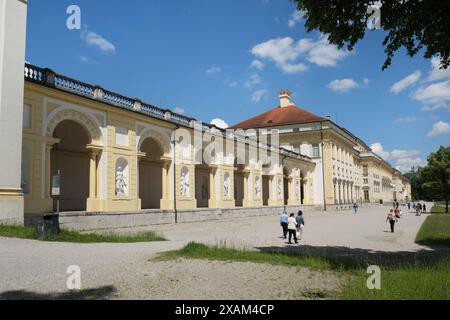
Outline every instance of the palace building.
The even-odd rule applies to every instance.
[[[282,148],[310,157],[315,164],[313,177],[314,183],[313,191],[315,204],[324,204],[336,209],[341,208],[348,208],[355,202],[364,203],[380,203],[398,201],[408,201],[411,197],[411,190],[408,180],[396,169],[373,152],[363,141],[346,129],[336,124],[328,117],[320,117],[304,109],[297,107],[291,98],[291,92],[284,90],[279,92],[280,98],[280,105],[266,112],[234,125],[232,128],[250,129],[248,128],[258,129],[262,135],[275,131],[279,134],[280,144]]]
[[[285,210],[297,210],[306,206],[312,209],[344,209],[354,202],[378,203],[410,199],[410,187],[407,179],[378,156],[360,139],[332,121],[295,106],[287,90],[279,91],[280,106],[233,126],[234,131],[225,130],[127,96],[62,75],[49,69],[24,63],[25,44],[26,0],[0,0],[0,19],[6,22],[0,28],[0,143],[2,154],[0,161],[0,223],[16,224],[31,223],[42,218],[43,214],[60,211],[60,222],[64,228],[81,230],[100,229],[245,216],[272,214]]]

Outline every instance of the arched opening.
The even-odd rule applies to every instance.
[[[262,192],[263,202],[263,206],[267,206],[269,205],[270,187],[270,176],[264,175],[262,177]]]
[[[204,157],[200,150],[197,153],[196,159],[200,160],[201,158],[202,163],[195,166],[195,195],[197,203],[197,208],[209,208],[210,190],[210,169],[208,165],[205,161]],[[203,148],[202,151],[206,149]],[[214,151],[213,153],[212,157],[214,155]]]
[[[304,203],[305,195],[305,178],[303,172],[301,172],[300,175],[300,202],[303,206]]]
[[[285,167],[283,170],[283,182],[284,194],[284,205],[288,205],[289,197],[289,174],[287,169]]]
[[[159,143],[154,138],[146,138],[142,143],[140,149],[141,152],[145,153],[145,156],[140,158],[139,165],[139,196],[141,200],[141,209],[160,209],[162,196],[162,181],[163,163],[161,159],[163,155],[163,150]]]
[[[243,171],[245,166],[237,164],[237,158],[234,163],[234,192],[235,206],[238,207],[242,207],[243,205],[244,193],[244,173]]]
[[[89,153],[86,147],[91,142],[91,138],[85,128],[77,122],[70,120],[64,120],[57,125],[53,132],[53,137],[61,140],[53,148],[51,152],[51,175],[55,175],[59,172],[61,176],[60,185],[60,211],[85,211],[89,194]],[[56,200],[54,204],[54,209],[56,209]]]

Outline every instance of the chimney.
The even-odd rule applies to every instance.
[[[282,108],[290,106],[296,104],[292,101],[291,96],[292,92],[288,90],[279,90],[278,93],[280,100],[280,107]]]

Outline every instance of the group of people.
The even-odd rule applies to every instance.
[[[395,223],[400,219],[402,215],[402,211],[399,207],[399,204],[396,200],[393,205],[393,209],[390,209],[390,211],[388,214],[386,221],[390,223],[391,232],[394,233]],[[422,203],[413,203],[412,207],[415,212],[416,212],[416,216],[420,216],[422,213],[426,213],[426,204]],[[411,203],[407,203],[408,210],[412,209],[411,208]]]
[[[292,244],[292,238],[294,238],[295,243],[298,244],[298,241],[302,239],[305,222],[302,211],[299,210],[296,218],[294,212],[289,215],[284,211],[280,217],[280,224],[282,228],[283,238],[286,239],[289,237],[289,244]]]
[[[413,204],[413,209],[415,210],[416,214],[416,216],[420,216],[422,213],[426,213],[426,204],[418,203],[417,204]]]

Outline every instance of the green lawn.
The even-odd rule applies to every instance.
[[[450,300],[450,258],[435,265],[425,266],[409,266],[390,269],[381,268],[381,286],[380,290],[368,290],[366,283],[369,274],[364,270],[359,271],[357,276],[348,282],[341,293],[337,298],[348,300]]]
[[[79,232],[61,230],[59,234],[53,236],[43,237],[38,237],[35,231],[35,228],[18,226],[8,226],[0,225],[0,237],[6,237],[26,239],[31,239],[45,241],[63,242],[84,243],[131,243],[142,242],[161,241],[165,241],[166,239],[159,235],[153,232],[145,232],[134,235],[120,235],[111,233],[109,234],[77,233]]]
[[[445,203],[435,203],[432,208],[431,207],[430,213],[435,214],[444,214],[445,212]]]
[[[431,215],[426,219],[418,233],[415,241],[420,244],[427,245],[446,245],[450,246],[450,215]]]
[[[339,294],[330,298],[341,299],[361,300],[370,299],[450,299],[450,258],[436,263],[415,263],[407,262],[403,265],[391,266],[381,266],[381,290],[369,290],[365,284],[369,275],[365,272],[367,265],[356,259],[317,256],[312,253],[290,252],[264,252],[240,249],[233,249],[218,245],[212,246],[196,243],[190,243],[180,250],[163,253],[159,259],[177,258],[221,260],[228,261],[245,261],[259,263],[266,263],[278,265],[285,265],[295,267],[305,267],[315,270],[328,270],[336,272],[340,276],[347,278],[347,283]]]
[[[279,265],[297,266],[308,267],[314,269],[323,270],[337,268],[337,265],[322,258],[308,255],[297,255],[281,253],[265,253],[242,249],[234,249],[219,245],[209,246],[199,243],[191,242],[181,249],[167,252],[161,254],[160,259],[181,257],[195,259],[205,259],[231,261],[242,261],[260,263],[269,263]]]

